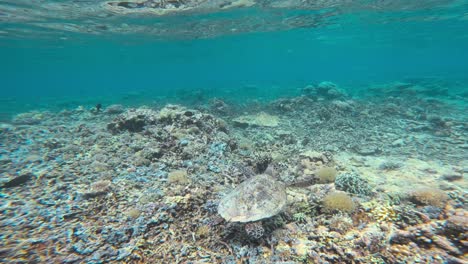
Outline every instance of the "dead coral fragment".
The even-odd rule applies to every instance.
[[[91,188],[90,192],[85,193],[85,198],[93,198],[98,196],[103,195],[107,193],[111,190],[111,181],[107,180],[100,180],[102,181],[98,181],[91,184]]]
[[[137,209],[133,208],[129,210],[126,213],[127,216],[133,219],[137,219],[141,214],[141,211]]]
[[[190,181],[188,177],[187,171],[183,170],[176,170],[169,173],[168,178],[169,183],[175,183],[184,184],[188,184]]]
[[[416,190],[411,193],[411,198],[415,203],[424,205],[441,206],[448,200],[448,195],[442,191],[438,189],[434,188],[424,187]]]
[[[264,127],[275,127],[279,125],[279,118],[276,116],[270,115],[264,112],[254,115],[247,115],[238,117],[233,120],[234,124],[240,127],[246,127],[250,126],[259,127],[257,126]]]
[[[355,207],[355,205],[350,196],[343,192],[334,192],[329,194],[324,198],[323,203],[323,210],[326,212],[337,212],[335,211],[350,213],[354,211]]]
[[[106,193],[110,191],[111,181],[107,180],[101,180],[103,181],[98,181],[93,183],[91,186],[92,193],[93,192],[100,193]]]
[[[337,214],[330,217],[332,218],[327,221],[327,226],[328,226],[330,230],[335,231],[341,234],[345,234],[346,233],[353,228],[353,220],[348,216],[344,214]]]

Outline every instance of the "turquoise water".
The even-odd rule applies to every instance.
[[[86,25],[92,22],[106,24],[102,32],[73,32],[65,26],[48,29],[35,26],[36,19],[22,21],[2,12],[0,27],[0,55],[2,62],[0,66],[1,90],[3,102],[1,110],[4,115],[38,107],[56,109],[86,105],[118,103],[128,104],[141,103],[158,97],[179,98],[195,90],[202,90],[205,97],[226,97],[232,100],[250,98],[262,100],[297,94],[298,90],[308,84],[326,80],[332,81],[351,91],[364,88],[375,83],[402,81],[408,78],[434,77],[441,78],[457,87],[466,87],[468,67],[468,4],[464,1],[419,1],[427,4],[410,8],[400,2],[383,1],[382,10],[360,10],[356,7],[332,7],[312,10],[244,8],[199,14],[161,17],[138,14],[117,15],[110,19],[87,17],[71,20],[51,16],[48,22],[46,16],[44,23]],[[247,27],[246,32],[236,32],[230,24],[231,31],[213,29],[208,36],[206,27],[199,29],[193,25],[198,19],[208,25],[238,19],[246,24],[259,23],[257,28]],[[166,26],[174,32],[162,34],[138,32],[136,26],[152,27],[155,22]],[[294,18],[299,20],[309,16],[318,20],[314,25],[288,25],[286,29],[279,26]],[[122,33],[114,32],[105,28],[124,23],[129,29]],[[0,4],[7,11],[14,13],[8,3]],[[319,19],[317,14],[333,12],[328,17]],[[249,21],[252,17],[263,22]]]
[[[468,165],[468,0],[125,0],[0,0],[0,263],[299,263],[467,263]]]

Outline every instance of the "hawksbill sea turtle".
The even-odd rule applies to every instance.
[[[271,176],[266,174],[259,174],[241,183],[221,200],[218,207],[218,212],[227,222],[236,222],[247,223],[269,218],[278,214],[284,209],[287,201],[287,197],[284,184],[280,183]]]

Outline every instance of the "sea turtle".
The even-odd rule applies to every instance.
[[[218,208],[218,212],[227,222],[238,222],[245,223],[252,222],[272,217],[281,212],[286,204],[287,197],[284,185],[276,180],[272,176],[265,174],[261,174],[252,177],[238,185],[235,189],[225,196],[220,202]]]

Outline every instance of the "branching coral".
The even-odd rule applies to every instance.
[[[372,191],[370,186],[366,180],[364,179],[359,175],[355,173],[343,173],[345,174],[341,174],[336,178],[335,183],[335,185],[338,190],[341,190],[350,193],[356,194],[362,196],[368,196],[372,194]]]
[[[392,222],[397,220],[398,218],[398,214],[395,210],[393,206],[388,202],[384,202],[382,203],[375,201],[370,202],[361,204],[366,208],[366,211],[369,211],[371,216],[378,222]]]

